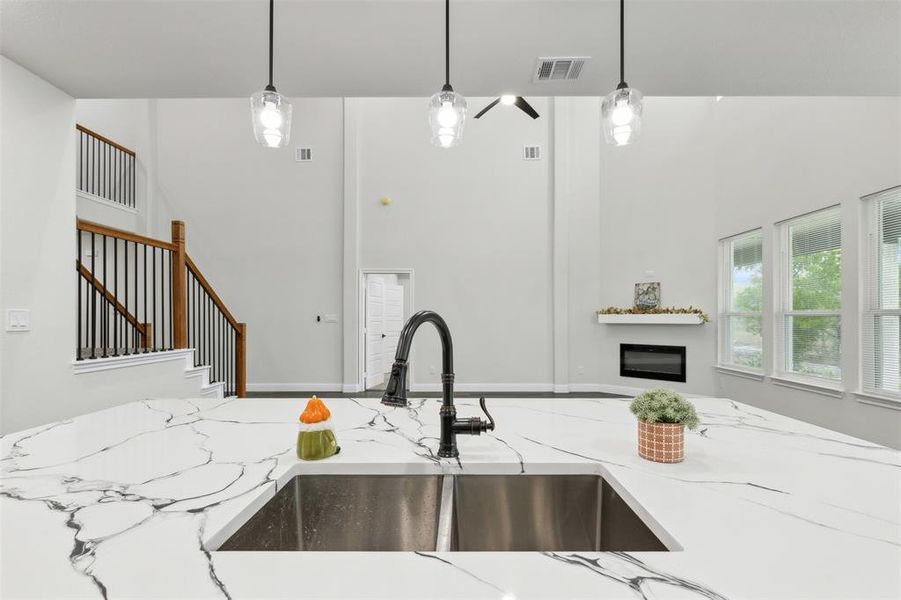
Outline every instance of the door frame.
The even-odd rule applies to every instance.
[[[357,335],[358,341],[358,361],[357,386],[360,391],[366,391],[366,382],[364,374],[366,367],[366,345],[365,335],[363,331],[365,324],[366,277],[370,275],[402,275],[407,277],[409,281],[409,307],[405,306],[403,311],[412,315],[414,311],[414,270],[410,268],[360,268],[358,276],[359,289],[358,304],[358,314],[359,322]],[[413,372],[411,368],[408,372],[408,391],[413,385]]]

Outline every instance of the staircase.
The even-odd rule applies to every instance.
[[[91,370],[89,363],[110,364],[133,361],[137,357],[186,350],[193,352],[175,352],[187,359],[186,378],[201,378],[201,394],[244,397],[246,393],[246,325],[235,318],[193,260],[187,255],[185,241],[186,230],[183,221],[171,221],[171,240],[160,240],[77,218],[77,318],[76,369]],[[79,189],[89,186],[91,193],[128,206],[135,206],[133,175],[135,153],[78,125],[80,140],[79,165]]]

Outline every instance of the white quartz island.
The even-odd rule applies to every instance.
[[[674,465],[652,464],[636,456],[636,426],[625,399],[488,399],[499,426],[494,434],[458,438],[461,462],[436,459],[439,399],[414,400],[408,409],[383,407],[376,399],[328,399],[342,453],[319,463],[301,463],[293,454],[300,400],[154,400],[131,404],[0,437],[0,552],[0,597],[289,598],[498,598],[901,598],[901,456],[900,452],[726,400],[695,399],[702,423],[697,432],[686,432],[686,462]],[[461,473],[601,473],[673,551],[622,553],[393,553],[215,552],[217,547],[294,475],[304,473],[452,474]],[[457,400],[460,417],[481,414],[474,400]]]

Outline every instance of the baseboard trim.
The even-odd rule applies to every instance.
[[[341,383],[247,383],[247,391],[252,392],[313,392],[317,391],[328,392],[345,392]]]
[[[455,383],[454,390],[462,392],[511,393],[517,392],[559,394],[596,393],[606,393],[627,396],[635,396],[650,388],[644,388],[606,384],[584,383],[557,384],[549,383]],[[363,391],[359,384],[323,383],[247,383],[248,392],[339,392],[347,394],[355,394]],[[414,383],[409,389],[409,393],[414,394],[420,392],[442,392],[441,383],[429,383]]]
[[[535,393],[544,392],[553,393],[555,388],[554,384],[548,383],[454,383],[454,389],[463,392],[526,392]],[[440,383],[420,383],[412,385],[409,392],[441,392],[442,388]]]

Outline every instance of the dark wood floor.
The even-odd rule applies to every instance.
[[[455,392],[454,396],[458,398],[478,398],[482,396],[492,398],[579,398],[624,398],[629,396],[599,392],[590,392],[555,394],[548,392]],[[342,397],[369,398],[378,398],[382,397],[382,392],[377,390],[354,393],[332,392],[325,392],[312,390],[300,392],[247,392],[247,398],[308,398],[314,394],[322,398],[338,398]],[[441,392],[408,392],[408,398],[441,398]]]

